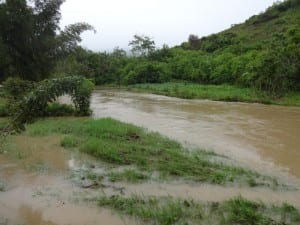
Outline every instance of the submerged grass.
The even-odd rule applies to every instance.
[[[287,204],[284,204],[280,206],[270,206],[260,203],[250,201],[241,197],[237,197],[221,203],[206,203],[206,204],[190,200],[175,199],[170,197],[147,197],[134,195],[130,197],[122,197],[118,195],[116,195],[109,197],[103,196],[98,199],[99,206],[109,207],[120,212],[137,218],[147,224],[163,225],[184,224],[215,224],[230,225],[234,224],[239,225],[292,225],[300,224],[300,214],[298,210],[292,206]]]
[[[290,93],[280,98],[276,98],[269,95],[263,92],[258,91],[250,88],[244,88],[226,84],[220,85],[204,85],[188,83],[165,83],[161,84],[141,84],[133,85],[129,87],[130,90],[150,92],[150,93],[182,98],[189,99],[206,99],[219,101],[240,102],[251,102],[267,104],[274,104],[292,106],[300,106],[300,93]]]
[[[82,118],[80,119],[71,118],[67,119],[49,119],[39,121],[27,127],[28,134],[35,136],[57,134],[63,134],[61,141],[62,146],[70,148],[76,148],[83,152],[87,153],[107,163],[119,166],[135,166],[141,172],[153,172],[158,171],[163,178],[165,176],[189,179],[190,180],[221,184],[237,182],[243,184],[247,184],[249,180],[258,185],[269,185],[269,181],[263,180],[261,176],[253,172],[241,168],[214,162],[210,160],[213,156],[211,153],[200,150],[190,152],[183,148],[181,144],[162,136],[157,133],[149,132],[141,128],[128,124],[119,122],[109,118],[97,120]],[[114,173],[110,174],[111,180],[117,180],[124,179],[131,181],[143,180],[149,177],[139,172],[134,172],[129,170],[121,173]]]
[[[142,181],[147,180],[150,178],[149,175],[146,174],[133,169],[127,169],[123,171],[115,171],[108,173],[109,180],[112,182],[125,181],[132,183],[138,183]]]

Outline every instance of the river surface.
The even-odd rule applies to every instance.
[[[232,158],[243,165],[271,175],[296,177],[300,179],[300,108],[276,106],[258,104],[236,103],[220,102],[204,100],[187,100],[157,95],[136,93],[116,90],[96,90],[93,95],[91,104],[93,112],[94,118],[105,117],[110,117],[144,127],[152,131],[156,131],[187,144],[214,151]]]

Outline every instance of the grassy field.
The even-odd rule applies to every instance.
[[[293,93],[287,94],[280,98],[275,98],[270,96],[265,93],[259,92],[249,88],[242,88],[230,85],[205,85],[186,83],[165,83],[161,84],[143,84],[133,85],[128,88],[129,90],[145,92],[188,99],[206,99],[219,101],[240,102],[258,103],[269,104],[274,104],[290,106],[300,106],[300,93]]]
[[[192,200],[186,200],[176,199],[169,197],[160,198],[154,197],[147,197],[134,195],[130,197],[114,196],[108,197],[104,196],[99,198],[98,203],[101,206],[109,207],[124,214],[132,216],[146,222],[146,224],[164,225],[183,224],[215,224],[230,225],[234,224],[239,225],[281,225],[286,224],[295,225],[300,223],[300,213],[292,206],[287,204],[283,204],[279,206],[270,205],[249,201],[241,197],[237,197],[227,201],[219,203],[202,203]]]
[[[200,182],[204,182],[222,184],[237,184],[252,186],[262,185],[273,186],[276,182],[272,179],[242,168],[230,165],[226,161],[224,157],[199,149],[189,151],[177,142],[164,137],[157,133],[150,132],[138,127],[111,119],[104,119],[96,120],[85,118],[66,118],[62,119],[51,119],[41,120],[27,127],[26,135],[34,137],[57,135],[61,136],[61,146],[72,149],[77,149],[95,157],[95,158],[115,167],[125,167],[125,170],[110,171],[107,175],[111,181],[119,181],[124,180],[130,182],[139,182],[149,179],[153,173],[158,172],[160,177],[166,179],[182,179]]]

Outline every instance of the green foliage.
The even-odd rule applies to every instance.
[[[71,135],[66,135],[68,136],[64,136],[61,141],[61,143],[60,143],[62,147],[69,148],[77,147],[79,143],[78,137],[77,139],[75,136]]]
[[[78,115],[89,115],[90,111],[89,106],[91,93],[93,89],[93,83],[86,79],[78,76],[74,76],[72,77],[65,77],[45,80],[39,83],[34,89],[18,102],[16,106],[16,110],[12,118],[12,124],[13,128],[17,130],[24,129],[24,124],[31,122],[39,116],[43,116],[48,103],[55,101],[58,97],[62,95],[67,94],[71,95],[73,101]]]
[[[111,182],[126,181],[132,183],[136,183],[149,179],[149,176],[136,170],[132,169],[127,169],[125,170],[120,172],[116,172],[114,171],[109,173],[108,175],[109,179]]]
[[[80,74],[88,78],[93,80],[97,85],[101,85],[105,84],[114,83],[120,84],[121,82],[122,70],[124,66],[129,60],[126,56],[126,52],[121,49],[116,49],[111,53],[97,53],[80,48],[77,48],[70,56],[65,58],[58,63],[55,70],[55,74],[66,74],[64,75]]]
[[[272,103],[276,103],[277,102],[272,102],[272,98],[262,92],[259,92],[255,90],[248,88],[237,87],[235,86],[223,84],[224,85],[204,85],[189,83],[178,82],[176,83],[150,84],[142,84],[130,86],[129,90],[130,89],[140,91],[138,90],[142,90],[150,92],[156,94],[161,94],[169,96],[184,98],[189,99],[206,99],[222,101],[229,101],[236,102],[234,101],[249,102]]]
[[[134,35],[133,39],[129,44],[129,46],[133,46],[132,47],[131,51],[133,55],[137,56],[141,56],[143,57],[147,56],[152,53],[155,49],[155,43],[150,37],[136,34],[137,35]]]
[[[61,104],[57,102],[53,102],[55,103],[48,104],[45,110],[45,112],[44,116],[53,117],[69,116],[73,116],[76,115],[76,111],[72,105],[62,104]]]
[[[187,221],[190,220],[195,221],[193,220],[201,219],[202,215],[202,207],[199,205],[195,206],[198,208],[194,211],[190,211],[183,201],[177,200],[168,200],[161,203],[161,200],[165,200],[152,197],[142,199],[138,196],[132,196],[128,198],[123,198],[119,196],[113,196],[111,197],[102,197],[98,200],[99,206],[109,206],[123,213],[140,218],[141,219],[152,224],[170,225],[177,224],[187,224]]]
[[[1,80],[9,76],[18,76],[25,80],[39,81],[47,77],[49,77],[58,59],[72,51],[80,41],[80,34],[84,31],[93,29],[91,26],[85,23],[81,23],[68,26],[65,30],[59,33],[59,23],[61,16],[60,7],[65,0],[36,0],[32,1],[20,0],[6,0],[0,4],[0,57],[1,56],[0,69]]]
[[[141,83],[158,83],[166,81],[170,79],[169,76],[169,69],[167,64],[165,63],[152,62],[144,61],[139,61],[139,63],[138,64],[134,63],[134,65],[128,65],[128,67],[124,69],[125,74],[127,74],[124,79],[124,82],[128,84]]]
[[[9,111],[7,101],[7,99],[0,97],[0,117],[5,117],[9,115]]]
[[[300,213],[292,206],[285,204],[274,206],[268,206],[262,203],[253,202],[241,197],[237,197],[224,202],[203,203],[192,200],[175,199],[171,197],[148,197],[133,195],[129,197],[124,197],[117,195],[109,197],[103,196],[98,199],[99,206],[106,206],[116,210],[119,212],[138,218],[142,221],[146,221],[150,224],[164,225],[183,224],[198,224],[247,225],[280,225],[284,224],[289,225],[297,225],[300,221]]]
[[[159,83],[177,80],[202,84],[226,84],[255,89],[262,93],[268,93],[266,101],[270,98],[281,98],[289,92],[300,92],[300,7],[299,0],[287,0],[282,2],[277,2],[263,13],[252,17],[244,23],[234,25],[229,29],[222,32],[205,37],[199,38],[195,35],[191,35],[188,42],[173,48],[164,46],[160,49],[155,49],[154,42],[148,37],[136,35],[130,45],[136,57],[126,56],[123,50],[110,53],[96,53],[77,48],[72,55],[60,61],[57,70],[57,74],[81,74],[94,80],[96,84],[118,84]],[[188,92],[177,94],[192,98],[196,96]],[[231,99],[241,99],[236,96]]]
[[[35,84],[33,82],[26,80],[25,80],[18,78],[13,78],[11,77],[7,79],[3,83],[3,89],[4,93],[8,98],[16,100],[19,99],[29,92],[33,89]]]

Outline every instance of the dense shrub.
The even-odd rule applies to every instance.
[[[13,129],[17,130],[24,129],[24,124],[31,122],[38,117],[45,115],[45,110],[48,104],[55,101],[58,97],[62,95],[67,94],[71,95],[72,100],[75,106],[76,112],[77,114],[82,116],[90,114],[90,98],[92,90],[94,86],[90,81],[82,77],[76,76],[70,77],[64,77],[52,79],[45,80],[41,82],[29,93],[22,98],[16,105],[16,109],[12,118],[12,125]]]
[[[127,74],[124,80],[126,84],[143,83],[158,83],[168,81],[170,78],[170,74],[168,66],[166,63],[148,62],[142,62],[137,64],[129,66]]]
[[[76,115],[76,111],[74,107],[72,105],[62,104],[55,102],[54,103],[48,104],[46,108],[45,107],[45,112],[44,116],[54,117],[63,116],[71,116]]]

